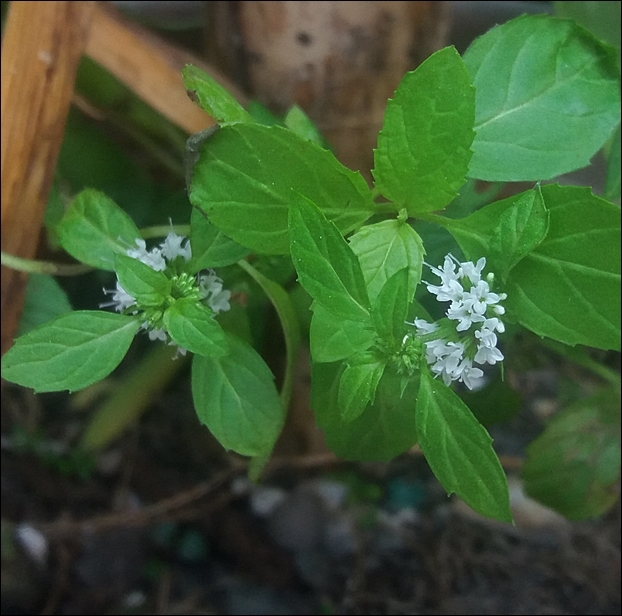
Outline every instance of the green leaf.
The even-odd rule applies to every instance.
[[[405,324],[407,318],[410,302],[408,291],[409,268],[403,268],[388,279],[378,295],[372,306],[372,321],[379,337],[393,347],[401,343],[406,329]]]
[[[320,206],[325,215],[345,234],[362,224],[373,212],[374,206],[371,193],[361,175],[342,166],[331,153],[281,127],[249,124],[222,127],[203,147],[199,161],[195,166],[189,200],[207,214],[210,222],[235,241],[257,252],[268,254],[285,254],[289,253],[288,220],[288,209],[294,190]]]
[[[533,190],[526,192],[509,208],[500,216],[498,224],[494,230],[490,242],[490,264],[501,277],[505,281],[510,270],[544,240],[549,227],[549,214],[545,206],[540,189],[539,186]]]
[[[421,239],[415,230],[408,224],[398,219],[392,219],[369,225],[364,226],[349,238],[349,243],[354,253],[358,256],[365,280],[370,300],[374,300],[388,279],[398,271],[405,267],[409,268],[408,287],[409,299],[414,296],[415,289],[421,279],[422,266],[425,250]]]
[[[507,480],[498,458],[491,445],[492,440],[488,433],[458,396],[441,381],[434,379],[425,365],[421,372],[419,394],[417,398],[416,416],[419,444],[431,469],[448,494],[455,493],[479,514],[506,522],[513,522],[509,506],[509,496]]]
[[[167,308],[163,316],[163,323],[166,330],[175,343],[193,353],[210,357],[220,357],[227,354],[228,348],[225,332],[214,318],[213,312],[207,307],[193,299],[187,298],[180,298]]]
[[[591,157],[602,147],[620,120],[619,72],[614,50],[599,41],[576,23],[542,15],[520,17],[493,29],[475,41],[463,56],[476,89],[476,130],[469,176],[490,181],[534,181],[551,178],[588,165]]]
[[[172,286],[171,280],[161,271],[157,271],[139,260],[122,254],[117,254],[115,258],[115,268],[119,282],[125,291],[134,297],[138,303],[148,306],[157,306],[163,304],[170,294]]]
[[[618,126],[610,147],[607,162],[607,173],[604,195],[608,200],[620,199],[621,193],[621,126]]]
[[[406,206],[410,215],[442,209],[455,197],[465,180],[472,154],[470,147],[474,137],[473,127],[475,116],[475,94],[465,65],[455,48],[449,47],[434,53],[414,71],[406,75],[398,86],[393,99],[388,102],[382,129],[378,138],[378,147],[374,153],[374,176],[377,189],[398,206]]]
[[[223,125],[241,122],[253,122],[252,117],[235,99],[232,95],[213,78],[204,71],[193,65],[186,65],[181,72],[185,87],[191,100],[215,119],[218,123]]]
[[[220,125],[216,124],[190,136],[186,141],[184,152],[184,173],[187,193],[190,194],[194,170],[194,168],[200,157],[201,150],[204,144],[220,130]]]
[[[368,404],[373,404],[378,384],[386,367],[386,361],[379,360],[375,354],[370,352],[363,352],[355,355],[349,359],[339,381],[338,398],[338,403],[341,413],[341,419],[346,422],[350,422],[360,416]]]
[[[511,271],[505,289],[509,298],[503,304],[513,313],[520,323],[540,336],[546,336],[573,346],[579,344],[605,349],[620,349],[620,211],[618,207],[593,195],[588,188],[551,186],[541,188],[545,204],[550,213],[549,231],[544,241]]]
[[[530,444],[527,450],[527,459],[522,471],[525,488],[529,495],[571,519],[577,520],[602,514],[620,498],[617,487],[620,469],[620,434],[619,393],[612,390],[603,390],[585,399],[581,400],[562,410],[551,420],[542,434]]]
[[[621,32],[621,6],[620,2],[602,1],[597,2],[585,1],[554,1],[554,9],[556,16],[574,20],[579,24],[587,29],[598,38],[617,48],[619,55]]]
[[[29,274],[24,302],[24,306],[17,335],[20,336],[58,316],[72,311],[72,307],[64,291],[53,277],[41,274]]]
[[[545,239],[511,270],[504,290],[508,296],[503,305],[526,327],[540,336],[547,336],[571,346],[581,344],[606,349],[620,349],[620,208],[594,195],[588,188],[548,185],[541,188],[544,204],[549,213],[549,229]],[[523,194],[491,204],[464,219],[448,222],[447,227],[454,236],[467,256],[472,260],[489,253],[490,239],[503,214],[525,196]]]
[[[192,249],[192,258],[188,268],[188,272],[197,272],[201,269],[223,267],[235,263],[248,255],[249,250],[235,242],[224,234],[216,227],[210,223],[203,212],[197,208],[193,208],[190,224],[190,241]]]
[[[2,377],[11,382],[34,389],[36,393],[65,390],[74,391],[82,389],[104,378],[117,367],[125,355],[141,323],[134,318],[118,314],[95,311],[76,311],[59,317],[40,326],[17,339],[14,345],[2,358]]]
[[[316,302],[335,315],[345,319],[366,322],[369,318],[369,301],[362,272],[357,258],[335,225],[329,221],[316,206],[302,195],[292,195],[292,202],[289,215],[292,259],[296,268],[300,283]]]
[[[371,461],[388,461],[411,448],[417,442],[417,433],[414,408],[418,384],[418,379],[411,379],[402,395],[401,386],[401,377],[387,367],[377,387],[374,403],[367,406],[359,416],[351,421],[346,421],[342,418],[338,400],[340,379],[346,365],[340,363],[323,363],[312,365],[312,397],[311,402],[319,426],[323,431],[328,445],[338,456],[348,460]]]
[[[61,247],[78,260],[93,267],[113,272],[116,254],[125,254],[128,249],[135,247],[135,240],[140,237],[139,231],[128,215],[111,200],[102,193],[89,189],[80,193],[71,204],[56,229]]]
[[[370,323],[363,323],[359,321],[346,320],[335,316],[316,302],[312,306],[313,314],[310,325],[310,350],[314,362],[334,362],[348,358],[358,352],[368,350],[372,345],[375,339],[375,335]]]
[[[287,113],[284,119],[284,125],[293,132],[304,139],[310,141],[323,148],[326,148],[326,143],[319,131],[317,127],[302,109],[297,105],[293,105]]]
[[[238,264],[260,285],[272,303],[276,310],[280,320],[284,335],[287,353],[285,375],[282,388],[281,397],[283,408],[288,408],[293,387],[294,372],[300,341],[300,329],[294,307],[287,292],[278,284],[266,277],[244,260]]]
[[[263,360],[251,346],[234,336],[228,336],[230,352],[227,356],[216,358],[194,355],[192,367],[192,390],[194,403],[199,419],[212,433],[225,449],[247,456],[261,456],[271,450],[283,426],[285,414],[273,381],[273,376]]]

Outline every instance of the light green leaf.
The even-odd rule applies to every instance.
[[[117,367],[125,355],[140,325],[139,321],[132,317],[100,311],[75,311],[61,316],[40,326],[17,339],[14,345],[2,358],[2,377],[11,382],[34,389],[36,393],[65,390],[74,391],[82,389],[104,378]]]
[[[331,153],[281,127],[249,124],[222,127],[203,147],[200,158],[194,169],[190,197],[191,202],[206,213],[211,223],[217,226],[225,235],[257,252],[268,254],[285,254],[289,253],[288,220],[288,209],[294,190],[318,205],[329,220],[333,221],[344,234],[359,226],[372,214],[374,207],[371,193],[361,175],[342,166]]]
[[[292,259],[296,268],[300,283],[316,302],[335,315],[345,319],[364,322],[369,320],[369,302],[361,269],[357,258],[335,225],[328,220],[317,207],[302,195],[292,195],[292,202],[289,215]]]
[[[373,352],[363,352],[355,355],[349,359],[339,381],[338,400],[342,420],[349,423],[360,416],[368,404],[373,404],[377,387],[386,366],[386,362],[379,359]]]
[[[67,210],[64,217],[56,227],[59,241],[64,250],[78,260],[93,267],[110,271],[114,271],[115,254],[125,254],[128,249],[135,247],[135,240],[140,237],[140,233],[130,217],[111,200],[102,193],[89,189],[82,192],[76,197]]]
[[[58,316],[72,311],[72,307],[64,291],[53,277],[41,274],[29,274],[24,302],[24,306],[17,335],[20,336],[40,325]]]
[[[374,152],[374,177],[377,189],[399,207],[406,206],[410,215],[442,209],[455,197],[465,180],[472,154],[470,147],[474,137],[473,128],[475,116],[475,94],[465,65],[455,48],[449,47],[434,53],[414,71],[406,75],[398,86],[393,99],[388,102],[382,129],[378,138],[378,147]]]
[[[223,125],[241,122],[253,122],[252,117],[235,99],[231,94],[212,77],[204,71],[193,65],[186,65],[181,72],[185,87],[191,100],[210,115],[219,123]]]
[[[411,448],[417,442],[417,433],[414,410],[418,384],[418,379],[412,379],[402,393],[402,378],[387,367],[377,387],[374,404],[368,405],[359,416],[351,421],[342,420],[338,399],[340,379],[345,367],[342,363],[323,363],[312,365],[312,397],[311,402],[319,427],[323,430],[328,447],[340,457],[348,460],[369,461],[388,461]]]
[[[434,379],[425,365],[421,370],[419,394],[417,398],[416,416],[419,444],[431,469],[448,494],[455,493],[479,514],[506,522],[513,522],[509,506],[509,496],[507,480],[498,458],[491,445],[492,441],[488,433],[458,396],[441,381]]]
[[[349,243],[354,253],[358,256],[370,299],[374,300],[388,279],[398,271],[405,267],[409,269],[408,284],[408,292],[410,300],[414,295],[415,289],[421,279],[422,266],[425,250],[421,239],[415,230],[407,223],[396,219],[392,219],[369,225],[364,226],[349,238]]]
[[[490,264],[505,282],[508,273],[515,265],[543,241],[548,230],[549,222],[549,213],[545,206],[540,189],[536,188],[523,194],[515,203],[502,214],[490,240]]]
[[[224,234],[216,227],[210,223],[203,212],[197,208],[193,208],[190,223],[190,241],[192,249],[192,258],[188,268],[188,272],[197,272],[201,269],[223,267],[235,263],[248,255],[249,250],[235,242]]]
[[[602,514],[619,499],[618,482],[620,470],[620,406],[619,393],[612,390],[603,390],[585,399],[581,400],[562,410],[551,420],[542,434],[530,444],[527,450],[527,459],[522,471],[525,488],[529,495],[571,519],[577,520]]]
[[[263,360],[251,346],[234,336],[228,336],[229,355],[219,358],[210,358],[195,354],[192,366],[192,390],[194,403],[199,419],[211,432],[224,448],[246,456],[262,456],[271,450],[283,426],[285,414],[273,381],[273,376]]]
[[[293,105],[287,113],[284,119],[284,123],[286,127],[299,136],[320,146],[325,148],[326,144],[316,125],[298,105]]]
[[[476,89],[476,130],[469,176],[490,181],[534,181],[551,178],[588,165],[591,157],[602,147],[620,120],[619,72],[614,50],[599,41],[576,23],[543,15],[520,17],[493,29],[475,41],[463,56]]]
[[[161,271],[157,271],[139,260],[122,254],[116,254],[115,259],[115,268],[119,282],[123,289],[132,296],[140,303],[146,306],[157,306],[162,304],[170,294],[172,285],[170,279]]]
[[[369,350],[375,339],[375,335],[370,323],[363,323],[359,321],[346,320],[335,316],[316,302],[312,306],[313,314],[310,325],[310,343],[311,355],[314,362],[334,362],[348,358],[358,352]]]
[[[193,353],[210,357],[221,357],[227,354],[228,348],[225,332],[214,318],[214,314],[210,309],[190,298],[182,298],[175,301],[165,312],[163,316],[164,327],[174,342]]]

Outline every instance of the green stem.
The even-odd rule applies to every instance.
[[[190,232],[190,225],[160,225],[156,226],[151,226],[140,229],[140,234],[143,239],[152,239],[167,236],[171,230],[179,235],[188,236]]]
[[[437,224],[445,228],[454,227],[460,227],[461,225],[459,220],[449,218],[430,213],[417,213],[416,218],[423,221],[432,223]]]
[[[1,251],[1,264],[6,267],[19,271],[30,273],[46,274],[56,276],[73,276],[82,274],[91,271],[93,267],[83,264],[65,264],[46,261],[41,261],[21,258]]]
[[[189,356],[172,361],[177,352],[177,346],[158,344],[115,389],[113,394],[96,410],[79,443],[82,449],[90,451],[102,450],[131,425],[136,422],[152,402],[186,364]]]
[[[285,338],[287,358],[284,379],[280,395],[284,412],[288,409],[293,387],[294,368],[300,339],[300,332],[295,312],[287,293],[280,285],[264,276],[246,261],[241,259],[237,264],[252,277],[262,288],[274,306],[280,319]]]

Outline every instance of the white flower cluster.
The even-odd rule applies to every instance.
[[[442,269],[428,266],[440,279],[440,284],[425,283],[429,291],[441,302],[452,302],[444,315],[451,321],[458,321],[455,330],[458,334],[458,341],[439,338],[431,339],[425,342],[426,358],[436,376],[440,375],[447,386],[456,379],[462,382],[470,389],[476,387],[483,377],[483,371],[472,364],[494,364],[503,360],[503,355],[497,347],[497,333],[502,333],[506,330],[500,318],[506,310],[499,303],[508,296],[491,292],[490,287],[494,277],[490,273],[485,281],[481,276],[487,260],[482,257],[476,263],[470,262],[461,263],[450,254],[445,257]],[[439,330],[438,324],[416,319],[414,323],[418,336],[427,336]]]
[[[130,248],[126,251],[127,255],[140,261],[157,271],[165,271],[174,260],[181,256],[186,262],[190,260],[192,255],[189,240],[171,230],[163,242],[159,246],[147,251],[145,239],[135,239],[136,248]],[[200,274],[191,286],[196,287],[198,282],[198,295],[200,300],[210,308],[216,315],[220,312],[229,310],[231,292],[223,289],[223,282],[212,269]],[[117,280],[115,290],[110,291],[104,289],[104,293],[112,294],[112,301],[100,305],[100,307],[113,306],[117,312],[135,314],[141,311],[136,299],[121,286]],[[168,336],[164,329],[154,327],[149,321],[145,321],[142,326],[148,333],[150,340],[157,340],[168,341]],[[179,347],[179,353],[185,355],[186,349]],[[172,281],[183,278],[182,276],[172,277]],[[187,276],[182,284],[188,282]]]

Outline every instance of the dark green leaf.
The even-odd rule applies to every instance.
[[[588,165],[591,157],[602,147],[620,120],[619,71],[614,50],[599,41],[572,21],[559,20],[545,15],[522,16],[493,29],[475,41],[463,56],[476,88],[476,135],[472,146],[474,152],[469,171],[471,177],[492,181],[534,181],[551,178]]]
[[[571,519],[577,520],[602,514],[620,498],[617,487],[620,469],[620,409],[619,393],[611,390],[603,390],[562,410],[550,421],[545,430],[527,449],[528,458],[522,470],[526,491],[529,495]]]
[[[383,126],[378,138],[378,147],[374,153],[374,178],[379,191],[398,206],[406,206],[410,215],[441,209],[451,202],[464,182],[472,154],[470,147],[474,137],[473,127],[475,116],[475,95],[466,67],[454,47],[448,47],[433,54],[415,70],[404,77],[387,106]]]
[[[541,336],[546,336],[570,345],[581,344],[606,349],[620,349],[620,208],[592,194],[588,188],[548,185],[541,188],[545,206],[549,213],[549,229],[545,239],[511,270],[505,287],[508,297],[504,304],[524,326]],[[460,245],[467,257],[473,260],[489,253],[490,239],[503,214],[523,198],[524,194],[490,204],[464,219],[450,222],[447,226]]]
[[[377,387],[386,366],[386,362],[379,359],[373,352],[363,352],[352,356],[348,361],[345,369],[341,375],[338,392],[338,403],[341,414],[341,419],[345,422],[350,422],[359,417],[366,407],[374,402]]]
[[[315,412],[318,424],[323,431],[328,445],[338,456],[349,460],[372,461],[387,461],[411,448],[417,442],[417,433],[415,421],[415,400],[418,384],[418,379],[412,379],[401,396],[401,377],[387,368],[377,387],[374,404],[366,407],[362,414],[352,421],[346,421],[342,419],[338,401],[339,383],[346,364],[340,363],[312,365],[312,407]]]
[[[23,386],[32,388],[37,392],[58,391],[66,389],[70,391],[80,390],[108,376],[122,360],[140,326],[140,322],[132,317],[100,311],[76,311],[59,317],[40,326],[16,340],[14,345],[2,358],[2,377]]]
[[[403,268],[388,279],[378,295],[372,306],[372,321],[379,337],[388,344],[393,347],[401,343],[406,329],[405,323],[408,313],[410,302],[408,287],[409,272],[408,268]]]
[[[125,254],[128,249],[135,248],[135,240],[140,237],[139,231],[128,215],[104,194],[94,190],[88,189],[79,194],[70,205],[65,215],[56,228],[60,244],[66,251],[79,261],[100,269],[114,271],[115,254]]]
[[[253,122],[252,117],[235,99],[232,95],[213,78],[204,71],[193,65],[186,65],[182,70],[182,77],[190,99],[210,115],[219,123],[223,125],[241,122]]]
[[[53,277],[41,274],[29,274],[23,310],[17,335],[20,336],[40,325],[58,316],[72,311],[71,305],[64,291]]]
[[[490,240],[490,264],[501,277],[505,281],[510,270],[520,261],[543,241],[548,230],[549,220],[549,214],[545,206],[540,189],[538,187],[525,193],[509,208],[500,216],[498,224],[494,230]]]
[[[311,354],[314,362],[334,362],[348,358],[358,352],[369,350],[375,339],[375,335],[370,323],[363,323],[359,321],[346,320],[333,314],[325,309],[320,304],[314,303],[312,307],[313,314],[310,326],[310,344]]]
[[[610,203],[593,195],[587,188],[551,186],[542,188],[545,204],[550,213],[549,231],[545,240],[510,272],[506,287],[508,297],[504,304],[518,319],[521,324],[541,336],[547,336],[570,345],[581,344],[606,349],[620,349],[620,209]]]
[[[175,343],[193,353],[210,357],[221,357],[227,354],[228,348],[225,332],[214,318],[214,314],[210,309],[190,298],[182,298],[175,301],[165,312],[163,318],[163,323],[166,330]]]
[[[131,295],[140,303],[146,306],[157,306],[163,304],[171,292],[171,280],[161,271],[157,271],[139,260],[122,254],[116,254],[115,259],[115,268],[119,282],[125,291]]]
[[[398,271],[405,267],[409,268],[408,285],[409,298],[413,297],[415,290],[421,279],[422,264],[425,252],[421,239],[415,230],[407,223],[397,219],[392,219],[369,225],[364,226],[349,238],[350,247],[358,257],[365,280],[370,300],[374,300],[388,279]]]
[[[193,208],[190,225],[190,239],[192,250],[192,259],[187,271],[196,272],[205,268],[211,268],[222,267],[233,264],[242,259],[249,253],[248,249],[238,244],[224,234],[207,220],[206,216],[198,208]]]
[[[607,174],[604,195],[608,200],[620,199],[621,192],[621,128],[619,125],[610,146],[607,163]]]
[[[357,258],[335,225],[327,219],[317,207],[302,195],[292,195],[292,201],[289,217],[292,259],[296,268],[300,283],[316,302],[335,315],[345,319],[364,322],[369,320],[369,302],[362,272]]]
[[[199,355],[194,355],[192,369],[192,390],[195,407],[200,421],[204,423],[224,448],[246,456],[261,456],[271,450],[282,428],[285,414],[273,381],[273,375],[262,359],[250,345],[233,336],[228,336],[229,355],[219,358],[210,358]]]
[[[458,396],[441,381],[434,379],[426,365],[421,372],[419,394],[417,398],[416,416],[419,444],[432,470],[449,495],[455,493],[478,513],[505,522],[512,522],[510,509],[507,480],[498,458],[491,445],[492,441],[488,433]]]
[[[374,206],[370,192],[362,176],[343,167],[331,153],[283,128],[276,126],[269,127],[253,124],[240,124],[223,128],[203,147],[200,159],[194,168],[190,198],[192,203],[206,212],[210,221],[235,241],[260,253],[273,254],[287,254],[289,250],[288,222],[288,208],[292,198],[292,191],[298,192],[320,206],[327,218],[334,222],[342,233],[347,233],[362,224],[373,212]]]

